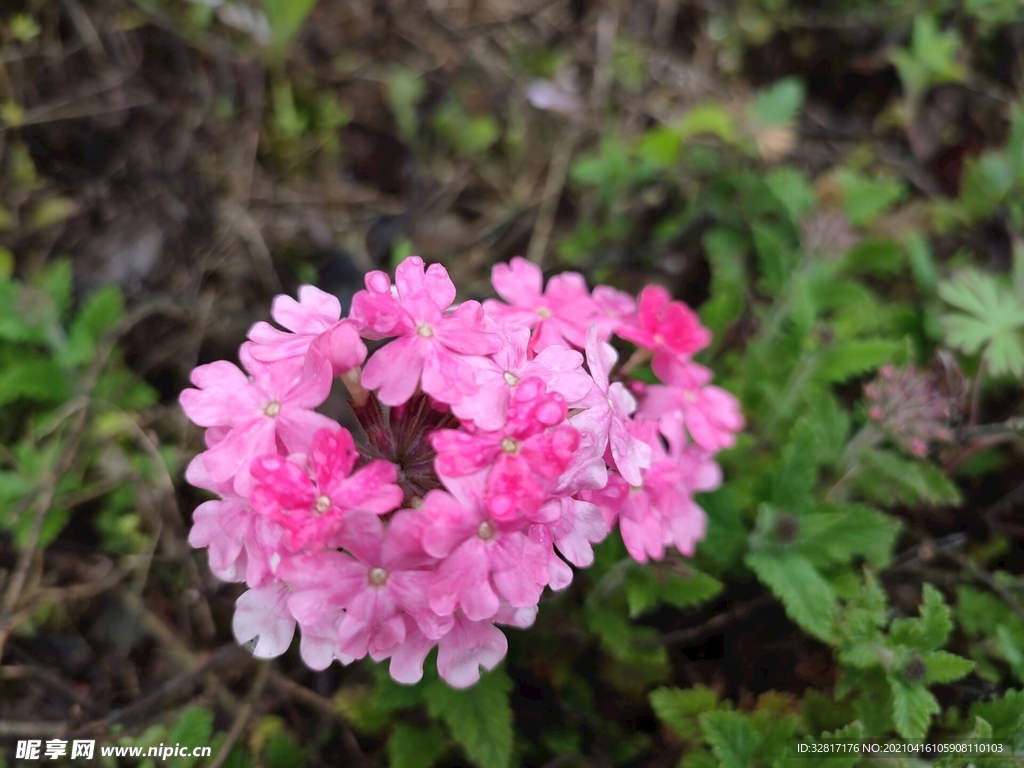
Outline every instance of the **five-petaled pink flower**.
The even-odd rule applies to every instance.
[[[445,314],[457,295],[446,270],[441,265],[433,264],[424,271],[423,260],[411,256],[397,268],[394,290],[384,272],[371,272],[365,277],[366,290],[358,292],[353,299],[351,317],[364,336],[371,339],[397,338],[374,353],[362,372],[362,386],[377,390],[380,401],[392,407],[408,402],[420,384],[424,392],[444,403],[455,403],[478,390],[473,367],[465,357],[492,354],[502,345],[499,335],[485,329],[483,310],[478,302],[463,302],[453,313]]]

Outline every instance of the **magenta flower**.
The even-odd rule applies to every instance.
[[[331,363],[333,375],[339,376],[362,364],[366,357],[367,350],[356,329],[350,322],[341,319],[341,304],[336,297],[310,285],[299,287],[299,301],[285,295],[276,296],[272,305],[271,315],[275,321],[290,332],[282,331],[265,322],[258,322],[250,329],[248,337],[252,342],[251,353],[254,359],[264,363],[296,358],[304,358],[312,345]]]
[[[507,264],[496,264],[492,271],[492,282],[496,291],[509,305],[488,299],[484,306],[488,315],[512,327],[534,329],[529,348],[536,353],[552,344],[583,349],[588,326],[606,315],[591,296],[583,276],[577,273],[564,273],[550,279],[546,291],[542,291],[543,279],[540,268],[521,257],[515,257]]]
[[[617,332],[619,336],[643,348],[662,354],[667,353],[674,357],[691,355],[709,345],[711,337],[710,332],[702,326],[698,317],[687,305],[679,301],[672,301],[669,292],[661,286],[649,285],[640,293],[638,313],[619,325]]]
[[[379,389],[378,398],[390,407],[400,405],[410,400],[418,385],[427,393],[443,403],[455,403],[478,390],[473,367],[466,357],[493,354],[502,345],[499,336],[485,329],[483,311],[478,301],[463,302],[453,313],[444,314],[455,298],[455,288],[442,265],[433,264],[424,271],[423,260],[412,256],[397,268],[394,291],[385,273],[372,271],[365,278],[366,290],[358,292],[353,299],[351,318],[366,338],[377,339],[399,337],[373,354],[362,373],[362,385],[369,389]]]
[[[288,532],[288,549],[294,551],[314,547],[331,546],[342,526],[347,510],[364,510],[382,515],[397,508],[402,503],[403,493],[397,484],[397,468],[389,462],[381,460],[373,461],[353,472],[353,468],[358,456],[351,434],[345,428],[319,430],[313,438],[309,456],[300,464],[275,454],[256,458],[250,470],[256,481],[250,496],[253,509],[272,520]]]
[[[582,369],[583,357],[579,352],[560,345],[549,346],[540,351],[533,359],[529,359],[528,348],[531,333],[525,328],[510,328],[503,336],[504,345],[491,356],[478,358],[474,365],[478,391],[452,406],[453,411],[462,421],[471,420],[477,429],[484,431],[496,431],[505,424],[510,400],[520,382],[529,378],[538,378],[543,381],[549,391],[559,394],[569,403],[577,402],[591,390],[592,380]]]
[[[565,400],[559,393],[546,393],[544,383],[539,377],[523,380],[517,387],[507,409],[507,424],[497,431],[473,434],[457,430],[438,430],[431,435],[431,442],[437,453],[435,464],[440,477],[461,477],[487,468],[487,509],[500,521],[535,513],[552,483],[568,466],[579,446],[579,432],[565,423],[567,412]]]
[[[617,361],[617,354],[610,344],[599,341],[597,327],[593,325],[587,333],[586,348],[587,363],[594,381],[594,388],[583,403],[588,408],[570,420],[577,429],[587,429],[598,436],[602,452],[605,445],[609,445],[615,466],[630,484],[636,485],[640,484],[640,470],[650,465],[650,447],[632,435],[629,428],[630,416],[636,409],[637,402],[621,382],[609,383],[609,372]]]

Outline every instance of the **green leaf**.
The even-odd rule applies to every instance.
[[[202,745],[208,743],[212,734],[213,714],[210,710],[202,707],[195,706],[186,708],[170,728],[167,735],[167,742],[171,744],[177,743],[195,745]],[[184,758],[183,766],[192,766],[198,758]]]
[[[962,311],[945,315],[941,320],[948,344],[969,354],[974,354],[984,347],[988,370],[997,376],[1009,373],[1018,378],[1024,377],[1024,297],[1016,296],[993,276],[972,269],[963,271],[954,278],[939,285],[938,292],[940,298]]]
[[[715,227],[707,232],[702,240],[712,272],[709,300],[702,305],[699,312],[702,322],[718,337],[718,333],[742,316],[745,305],[747,239],[734,230],[723,227]]]
[[[734,143],[736,139],[736,129],[734,121],[728,112],[722,105],[713,103],[703,103],[695,106],[673,127],[681,139],[685,140],[696,135],[709,133],[717,136],[726,143]]]
[[[935,465],[927,461],[910,459],[892,451],[875,449],[864,451],[860,455],[862,470],[855,482],[861,494],[870,501],[886,506],[925,504],[934,505],[949,504],[957,507],[961,502],[961,495],[957,486]]]
[[[1024,691],[1011,689],[1005,692],[1000,698],[993,698],[988,701],[975,702],[970,706],[969,713],[972,717],[980,717],[990,724],[994,738],[1003,739],[1017,737],[1024,722]]]
[[[723,584],[718,580],[706,574],[690,568],[691,574],[685,577],[671,572],[663,579],[659,579],[657,590],[658,597],[664,602],[668,603],[678,608],[684,608],[705,602],[718,595],[723,588]]]
[[[82,365],[91,361],[95,353],[96,345],[102,336],[120,322],[124,314],[124,304],[121,292],[116,286],[108,286],[95,291],[86,300],[73,321],[68,334],[68,346],[59,356],[59,362],[64,365]]]
[[[836,171],[836,177],[843,194],[843,208],[852,224],[859,227],[868,225],[881,214],[900,201],[906,196],[906,186],[900,181],[895,179],[873,178],[865,176],[847,168]]]
[[[976,663],[972,661],[948,652],[939,650],[926,654],[922,657],[927,669],[924,680],[926,684],[949,683],[964,677],[972,671]]]
[[[874,568],[883,568],[891,558],[894,545],[901,526],[897,519],[866,506],[851,504],[834,504],[824,506],[813,513],[800,517],[801,532],[796,548],[816,565],[822,567],[831,563],[846,563],[854,556],[863,556]]]
[[[940,649],[946,642],[953,627],[950,607],[946,603],[941,592],[932,585],[926,583],[923,587],[923,598],[918,618],[897,619],[893,621],[890,631],[891,642],[908,646],[920,651],[931,651]]]
[[[745,562],[782,602],[790,618],[814,637],[827,641],[832,638],[834,630],[833,626],[836,607],[836,597],[832,587],[805,557],[792,552],[778,553],[762,551],[748,553]]]
[[[274,43],[280,45],[290,40],[298,31],[315,4],[317,0],[262,0],[263,9],[270,27]]]
[[[815,376],[816,380],[824,384],[841,383],[874,370],[892,359],[902,346],[901,342],[888,339],[855,339],[836,343],[823,352]]]
[[[447,750],[447,744],[443,734],[437,728],[419,728],[398,722],[387,742],[390,768],[430,768]]]
[[[306,752],[299,745],[292,735],[282,730],[270,734],[267,740],[263,755],[262,768],[291,768],[297,764],[302,764],[306,762],[304,758]]]
[[[662,687],[652,691],[648,696],[657,718],[670,727],[682,740],[694,740],[700,733],[700,727],[697,719],[699,715],[716,709],[718,705],[717,695],[710,689],[702,685],[697,685],[689,689],[682,689]]]
[[[751,762],[760,744],[760,737],[753,729],[747,717],[735,711],[715,711],[702,714],[699,719],[705,739],[710,745],[722,768],[750,768]]]
[[[433,681],[425,690],[427,709],[431,716],[446,723],[454,739],[463,748],[468,758],[481,768],[505,768],[510,764],[513,741],[513,716],[508,695],[514,685],[504,671],[499,669],[482,675],[481,680],[471,687],[463,690],[454,689],[441,679]]]
[[[898,680],[891,680],[890,685],[892,694],[893,714],[893,723],[898,734],[907,740],[916,741],[924,738],[929,728],[932,716],[941,712],[938,702],[930,691],[922,685],[908,685]]]
[[[795,77],[787,77],[760,91],[751,109],[751,117],[762,126],[770,126],[788,124],[795,119],[805,99],[806,89],[803,82]]]
[[[909,48],[894,52],[891,58],[898,71],[906,91],[911,97],[918,98],[931,86],[943,83],[960,81],[965,78],[965,69],[956,58],[962,41],[956,30],[941,32],[936,17],[930,14],[922,13],[916,16]]]
[[[790,167],[780,167],[772,170],[767,173],[764,180],[768,187],[784,206],[790,217],[792,223],[797,224],[802,216],[814,207],[817,200],[813,187],[800,170]]]
[[[41,358],[33,359],[17,360],[0,370],[0,406],[22,398],[39,402],[61,402],[71,397],[73,390],[67,373],[51,359]]]
[[[816,435],[813,424],[807,419],[800,419],[794,426],[782,454],[782,459],[774,474],[771,500],[776,507],[785,512],[798,513],[809,505],[817,474],[818,458]]]
[[[657,167],[666,168],[673,166],[678,162],[682,145],[682,140],[677,132],[663,126],[658,126],[648,131],[641,137],[635,149],[636,154],[642,159]]]
[[[775,295],[783,290],[793,270],[797,266],[799,253],[786,240],[777,228],[756,221],[751,227],[755,248],[762,275],[758,288],[767,294]]]
[[[843,268],[851,273],[878,275],[891,275],[897,273],[903,268],[905,261],[904,249],[900,244],[891,240],[865,240],[855,246],[846,253],[843,259]]]

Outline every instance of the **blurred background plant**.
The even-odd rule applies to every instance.
[[[345,3],[338,0],[12,0],[0,8],[0,740],[70,735],[109,745],[212,744],[213,759],[168,758],[168,766],[668,766],[739,768],[788,765],[799,738],[1015,739],[1024,713],[1024,540],[1020,394],[1024,369],[1024,12],[1021,0],[643,0],[629,4],[593,0]],[[312,281],[348,301],[369,268],[385,268],[413,252],[446,265],[466,299],[488,297],[490,266],[517,254],[632,291],[653,280],[693,305],[716,338],[700,358],[745,405],[749,430],[723,458],[725,487],[699,500],[709,513],[708,535],[694,559],[636,565],[612,537],[566,592],[547,595],[533,630],[510,633],[509,659],[470,691],[453,691],[433,676],[407,689],[369,663],[309,673],[293,651],[272,665],[257,663],[230,636],[235,586],[217,583],[187,541],[190,511],[201,500],[181,476],[198,442],[175,403],[195,364],[231,356],[251,323],[265,318],[270,295]],[[16,765],[10,741],[0,741],[0,765]]]

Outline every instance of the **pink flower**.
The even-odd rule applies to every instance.
[[[654,419],[675,413],[682,413],[686,429],[694,441],[704,449],[713,452],[734,446],[736,433],[744,427],[744,420],[735,397],[721,388],[710,385],[711,371],[688,360],[670,361],[656,357],[652,366],[655,372],[667,385],[647,385],[639,412],[641,417]]]
[[[502,345],[497,335],[485,330],[483,312],[477,301],[464,302],[451,314],[444,313],[455,299],[455,288],[442,265],[433,264],[424,271],[424,262],[418,257],[409,257],[397,268],[394,291],[385,272],[370,272],[365,277],[366,290],[358,292],[354,297],[351,316],[365,337],[375,339],[399,337],[373,354],[362,373],[362,386],[371,389],[379,388],[378,396],[383,403],[393,407],[407,402],[420,384],[426,393],[444,403],[455,403],[477,391],[473,367],[465,357],[492,354]]]
[[[638,485],[640,481],[640,470],[650,465],[650,447],[629,432],[630,416],[636,409],[636,401],[621,382],[609,383],[609,374],[617,359],[617,354],[610,344],[599,341],[597,327],[593,325],[587,333],[586,348],[587,363],[595,384],[594,388],[583,403],[587,409],[570,420],[577,429],[588,429],[598,436],[601,451],[608,444],[616,467],[630,485]]]
[[[519,529],[521,525],[495,519],[485,510],[483,485],[475,478],[462,484],[448,483],[457,496],[441,491],[430,491],[425,498],[422,511],[430,521],[424,532],[422,542],[427,553],[442,560],[428,593],[431,610],[444,617],[461,608],[468,618],[475,621],[493,617],[498,610],[501,597],[515,607],[527,607],[536,604],[547,578],[546,559],[542,550]]]
[[[547,393],[543,382],[537,377],[520,382],[513,395],[507,413],[507,424],[498,431],[473,434],[457,430],[438,430],[431,435],[431,442],[437,452],[435,464],[440,477],[458,477],[474,473],[487,468],[487,508],[498,520],[508,520],[521,515],[531,515],[537,510],[552,482],[567,468],[579,445],[579,433],[572,427],[565,424],[567,408],[564,398],[556,393]]]
[[[403,493],[397,484],[397,468],[389,462],[381,460],[373,461],[353,472],[353,468],[358,456],[351,434],[345,428],[321,429],[315,434],[305,468],[276,454],[260,457],[254,461],[251,471],[256,481],[250,499],[254,509],[272,520],[288,532],[289,549],[295,551],[310,547],[318,548],[331,545],[343,525],[346,511],[356,509],[384,514],[397,508],[402,503]]]
[[[640,294],[638,314],[628,321],[620,323],[617,332],[619,336],[644,348],[660,353],[667,353],[673,356],[689,356],[707,346],[711,339],[711,333],[702,326],[698,317],[687,305],[679,301],[672,301],[669,292],[661,286],[649,285]]]
[[[528,347],[531,332],[526,328],[507,328],[503,336],[503,344],[492,356],[478,358],[474,365],[478,391],[452,406],[452,411],[464,421],[471,420],[477,429],[485,431],[497,430],[505,424],[510,399],[521,381],[530,378],[541,378],[549,391],[559,394],[568,402],[574,402],[584,397],[592,386],[592,380],[582,369],[583,357],[579,352],[560,345],[552,345],[540,351],[535,358],[529,360]]]
[[[274,362],[291,358],[303,358],[314,343],[319,351],[331,364],[333,375],[339,376],[360,365],[366,358],[367,350],[355,327],[347,321],[341,320],[341,304],[336,297],[310,285],[299,287],[299,302],[286,295],[276,296],[270,314],[276,322],[292,333],[283,332],[264,322],[258,322],[249,331],[248,338],[253,342],[251,353],[256,360],[263,362]]]
[[[337,628],[338,651],[346,656],[358,659],[368,654],[377,661],[386,658],[406,639],[404,612],[414,619],[419,630],[426,637],[437,639],[450,629],[452,620],[437,616],[428,607],[427,592],[433,576],[433,560],[418,546],[422,526],[415,513],[404,513],[392,519],[386,531],[380,518],[365,512],[354,512],[347,517],[341,537],[343,546],[352,556],[329,551],[307,558],[292,558],[281,564],[280,576],[296,587],[289,604],[300,623],[316,624],[338,607],[343,605],[345,612]]]
[[[521,327],[534,329],[529,349],[536,352],[555,344],[565,346],[583,348],[588,326],[604,314],[592,298],[582,275],[575,273],[564,273],[549,279],[546,291],[542,292],[543,277],[539,267],[521,257],[515,257],[507,264],[496,264],[492,271],[492,282],[496,291],[509,305],[489,299],[484,306],[488,315],[513,327]]]
[[[201,366],[192,371],[191,380],[199,389],[185,389],[178,398],[188,417],[200,427],[228,427],[223,437],[206,452],[204,463],[209,475],[218,483],[232,482],[234,491],[243,496],[251,489],[252,481],[249,469],[255,457],[277,452],[277,439],[291,452],[305,451],[313,434],[319,429],[335,424],[329,418],[311,410],[324,402],[330,389],[332,377],[328,363],[318,356],[308,356],[304,365],[281,362],[257,367],[251,379],[236,366],[224,360]]]

